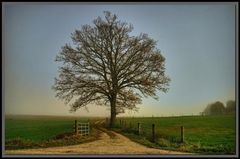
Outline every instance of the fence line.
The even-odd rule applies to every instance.
[[[121,119],[120,118],[119,123],[121,128],[126,129],[130,128],[130,129],[134,128],[134,132],[135,130],[136,134],[141,135],[145,132],[143,128],[145,128],[141,125],[143,124],[139,122],[138,121],[136,127],[133,126],[135,125],[131,122],[128,122],[128,125],[127,122],[128,121]],[[151,126],[151,131],[150,129],[149,134],[151,134],[151,139],[149,139],[153,142],[156,142],[156,138],[157,140],[156,136],[157,132],[156,125],[153,123]],[[178,142],[184,143],[185,141],[184,142],[185,138],[184,135],[185,131],[184,130],[184,126],[180,126],[180,136],[179,134],[180,141]]]

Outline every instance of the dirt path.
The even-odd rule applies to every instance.
[[[126,137],[118,133],[101,128],[100,130],[102,131],[101,136],[100,134],[100,139],[92,142],[76,145],[59,147],[41,148],[34,149],[16,150],[8,150],[7,149],[6,154],[186,154],[188,153],[163,150],[151,148],[141,145],[132,141]]]

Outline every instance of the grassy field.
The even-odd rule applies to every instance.
[[[173,117],[164,117],[126,118],[117,118],[116,126],[114,130],[124,134],[133,140],[148,146],[157,148],[191,152],[203,154],[235,154],[236,130],[236,120],[234,115],[223,115],[221,116],[195,116]],[[16,149],[27,148],[46,147],[68,145],[83,143],[84,142],[96,140],[99,136],[98,130],[91,128],[91,133],[89,137],[78,137],[74,136],[74,120],[82,121],[84,122],[89,120],[88,118],[61,117],[49,116],[6,116],[5,121],[5,149]],[[185,143],[180,143],[180,126],[184,126],[185,134]],[[156,140],[152,143],[152,124],[155,124]],[[137,127],[138,123],[141,123],[141,134],[137,135]],[[98,120],[104,118],[90,118],[90,121]],[[121,119],[123,124],[119,124]]]
[[[79,121],[85,122],[89,120],[88,118],[61,117],[55,116],[22,116],[16,115],[18,116],[6,116],[5,121],[5,143],[6,149],[30,148],[33,147],[43,147],[74,144],[80,143],[86,140],[91,140],[96,137],[96,130],[92,130],[92,135],[88,138],[77,138],[73,136],[74,132],[74,120],[76,119]],[[71,138],[63,138],[66,136]]]
[[[216,154],[234,154],[236,145],[235,143],[236,139],[236,131],[235,116],[231,115],[226,115],[222,116],[195,116],[173,117],[169,117],[129,118],[118,118],[116,126],[117,130],[124,133],[132,139],[152,147],[160,147],[166,149],[170,149],[184,151],[199,153]],[[179,127],[184,126],[185,134],[185,143],[180,143],[181,137],[181,132]],[[155,124],[156,138],[155,143],[152,143],[152,124]],[[142,132],[139,137],[137,134],[137,123],[141,123],[141,128]],[[124,121],[123,124],[120,124],[120,120]]]

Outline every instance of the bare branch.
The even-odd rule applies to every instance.
[[[150,96],[156,99],[158,98],[156,94],[156,90],[167,92],[170,80],[170,78],[165,75],[165,59],[158,49],[156,47],[156,41],[148,37],[148,34],[141,34],[138,36],[129,36],[129,33],[133,30],[133,26],[124,22],[119,21],[116,15],[106,11],[104,19],[100,17],[96,18],[93,22],[94,26],[88,25],[83,25],[81,29],[73,32],[71,36],[75,46],[70,46],[70,43],[63,46],[60,53],[56,58],[56,61],[63,62],[63,66],[59,68],[59,77],[55,79],[54,89],[58,98],[62,99],[67,103],[71,102],[75,97],[76,99],[74,102],[70,104],[72,112],[82,107],[86,107],[89,103],[95,103],[101,105],[109,105],[114,115],[122,113],[127,109],[132,110],[137,110],[136,105],[141,103],[141,95],[134,93],[137,89],[145,97]]]

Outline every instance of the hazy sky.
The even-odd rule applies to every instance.
[[[138,35],[141,33],[147,33],[151,37],[158,41],[157,46],[161,51],[166,60],[166,73],[171,79],[170,88],[167,94],[158,92],[159,98],[159,102],[150,97],[143,100],[138,113],[131,112],[125,113],[125,115],[144,116],[197,114],[203,110],[207,104],[218,100],[225,103],[229,99],[235,100],[235,6],[230,4],[226,5],[165,5],[161,4],[147,5],[61,5],[55,5],[5,4],[3,10],[3,45],[4,49],[3,51],[4,105],[6,114],[36,114],[59,115],[71,115],[69,112],[70,107],[63,102],[55,98],[55,93],[51,88],[54,83],[54,77],[58,77],[58,66],[61,64],[54,61],[62,46],[66,43],[71,43],[70,35],[75,29],[79,29],[83,24],[92,24],[92,21],[98,16],[103,16],[103,11],[110,11],[118,15],[120,20],[133,24],[134,28],[132,35]],[[89,106],[89,113],[84,108],[79,110],[73,115],[97,115],[101,116],[111,114],[105,107],[93,106]]]

